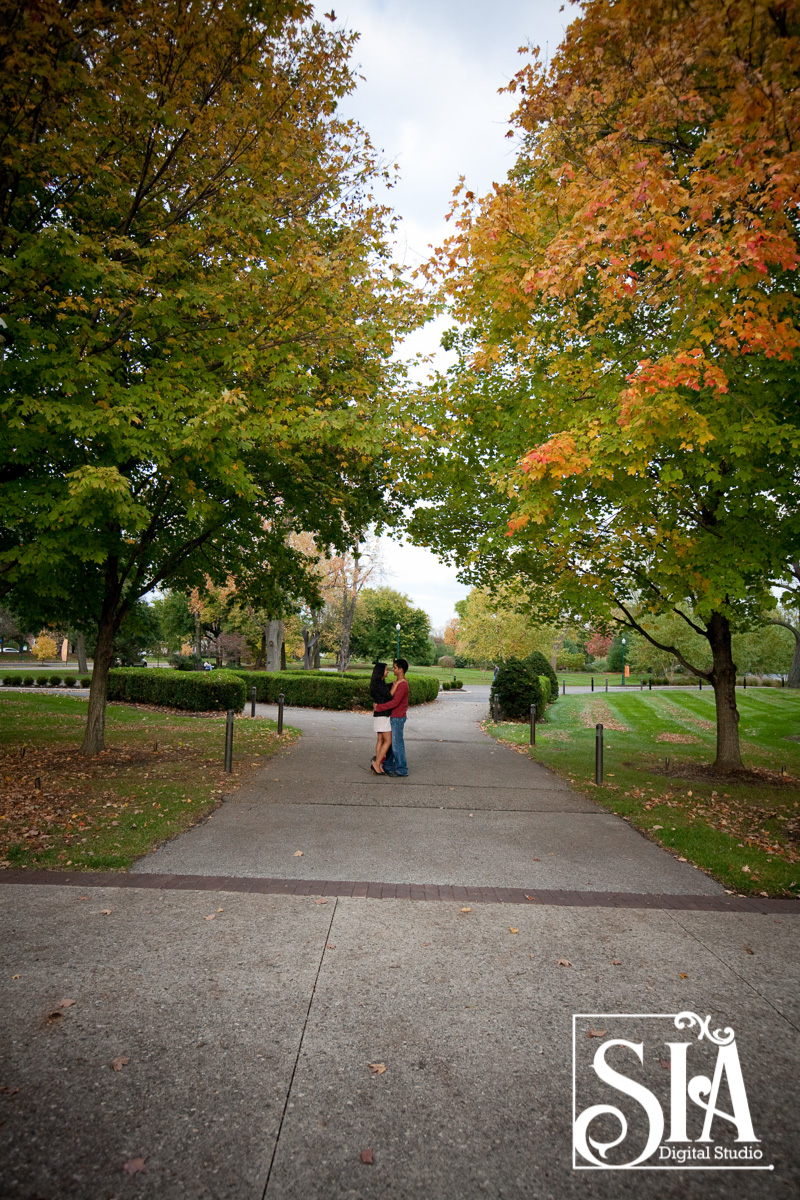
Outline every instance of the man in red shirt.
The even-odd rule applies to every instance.
[[[408,775],[404,738],[404,730],[409,698],[409,686],[405,678],[409,665],[406,659],[398,658],[393,665],[396,681],[392,689],[392,700],[375,706],[374,712],[389,712],[392,736],[392,746],[382,765],[384,774],[404,777]]]

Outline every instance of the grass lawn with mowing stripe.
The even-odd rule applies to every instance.
[[[237,718],[234,736],[234,774],[223,773],[225,713],[191,715],[122,704],[108,705],[106,733],[107,751],[91,760],[79,754],[87,713],[87,702],[77,697],[16,692],[0,694],[0,866],[7,867],[109,870],[128,868],[137,858],[206,817],[241,780],[300,734],[287,726],[279,739],[273,720]]]
[[[485,722],[486,731],[567,777],[579,791],[624,818],[652,840],[693,863],[739,894],[800,895],[800,693],[767,688],[737,692],[742,754],[748,774],[712,777],[707,772],[715,757],[716,724],[713,693],[684,691],[565,696],[548,709],[547,722],[537,725],[537,746],[529,747],[529,725]],[[599,787],[594,784],[595,724],[604,724],[604,784]]]

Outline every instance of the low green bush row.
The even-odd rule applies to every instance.
[[[315,671],[258,672],[237,669],[234,673],[244,681],[248,700],[252,687],[256,688],[256,700],[261,703],[276,703],[281,692],[284,696],[285,704],[290,707],[314,707],[338,710],[367,709],[372,707],[368,677]],[[407,676],[410,705],[416,705],[436,699],[439,689],[439,682],[436,678],[411,674]]]
[[[66,674],[42,673],[35,675],[16,672],[3,674],[2,679],[3,685],[9,687],[62,687],[71,688],[77,686],[86,687],[90,686],[91,680],[89,676],[80,677],[71,672]]]
[[[149,704],[189,711],[222,711],[230,709],[240,711],[244,706],[247,693],[245,684],[239,675],[227,670],[208,672],[190,672],[167,669],[125,668],[113,668],[109,674],[108,700]]]
[[[456,690],[461,690],[463,687],[463,680],[459,679],[449,681],[443,681],[441,685],[443,691]]]

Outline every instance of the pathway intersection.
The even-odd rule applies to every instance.
[[[141,861],[129,875],[60,877],[4,872],[1,984],[4,1125],[0,1129],[1,1192],[11,1200],[152,1196],[245,1200],[332,1200],[339,1197],[458,1200],[488,1197],[788,1197],[798,1194],[797,1128],[798,906],[731,898],[711,879],[656,847],[543,768],[480,733],[489,690],[472,687],[410,712],[407,735],[410,776],[404,780],[375,778],[367,771],[374,741],[368,715],[295,710],[286,716],[304,735],[206,821]],[[734,1029],[758,1146],[773,1170],[573,1170],[573,1023],[578,1113],[591,1103],[617,1104],[629,1118],[628,1151],[612,1151],[608,1160],[626,1162],[647,1138],[645,1111],[634,1100],[600,1085],[590,1061],[606,1036],[643,1044],[642,1063],[608,1057],[670,1108],[671,1064],[667,1042],[691,1039],[689,1073],[713,1076],[717,1047],[654,1016],[687,1011]],[[722,1150],[736,1152],[735,1127],[718,1116],[713,1133]],[[604,1116],[589,1131],[597,1140],[614,1141],[620,1125]],[[703,1112],[690,1101],[689,1137],[698,1137]]]

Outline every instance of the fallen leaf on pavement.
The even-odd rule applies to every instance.
[[[336,944],[330,944],[330,943],[326,945],[326,949],[332,950],[336,948]]]
[[[660,1064],[663,1069],[667,1070],[671,1070],[671,1063],[669,1059],[659,1059]]]
[[[75,1004],[77,1002],[72,999],[63,999],[60,1003],[60,1008],[67,1008]]]
[[[461,907],[460,910],[463,913],[468,913],[472,911],[471,907]]]
[[[512,927],[510,925],[509,929],[510,933],[514,934],[518,934],[519,931],[518,928]]]
[[[303,851],[297,850],[299,851],[294,852],[294,857],[302,857],[304,853]]]
[[[222,908],[218,908],[216,911],[219,913],[223,912],[225,910]]]
[[[12,980],[17,980],[21,978],[21,976],[20,974],[16,974],[12,976]]]
[[[14,1095],[20,1092],[20,1087],[13,1087],[5,1085],[5,1086],[0,1087],[0,1093],[10,1096]]]
[[[381,1062],[376,1063],[369,1063],[367,1064],[373,1074],[380,1075],[386,1072],[387,1069],[385,1064]]]
[[[123,1165],[123,1170],[129,1174],[129,1176],[133,1176],[141,1172],[145,1171],[145,1158],[140,1157],[131,1159]]]
[[[688,974],[683,973],[679,973],[679,978],[684,979],[688,978]]]
[[[602,1037],[606,1035],[607,1030],[598,1030],[590,1029],[587,1033],[588,1038],[598,1037]]]
[[[567,967],[571,967],[571,961],[564,959],[559,959],[557,965]]]
[[[216,916],[215,912],[214,914],[207,915],[204,919],[207,921],[211,921],[215,920]]]
[[[621,960],[611,960],[611,965],[621,965]]]
[[[100,916],[101,915],[111,915],[112,910],[101,910]]]
[[[744,945],[744,949],[747,953],[752,955],[756,952],[750,947],[746,945]]]
[[[315,905],[316,904],[327,904],[328,902],[329,901],[325,898],[318,898],[314,900]]]
[[[361,1151],[360,1157],[362,1164],[373,1165],[374,1161],[372,1149],[366,1149]]]
[[[111,1066],[112,1070],[119,1071],[130,1062],[130,1058],[125,1056],[119,1056],[113,1060],[112,1059]]]

